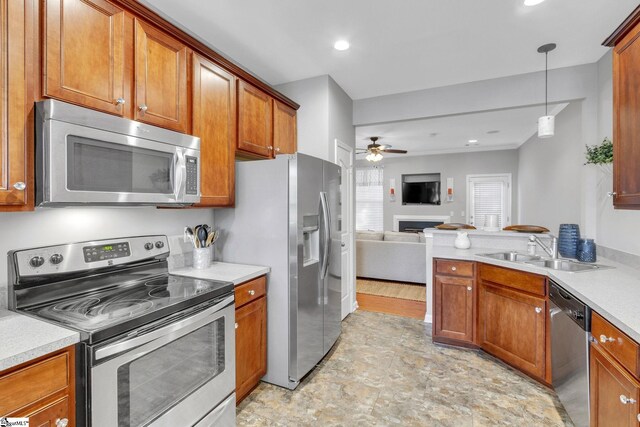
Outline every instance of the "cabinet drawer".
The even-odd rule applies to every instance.
[[[255,300],[266,294],[266,276],[262,276],[257,278],[237,286],[236,285],[235,292],[235,304],[236,308]]]
[[[480,264],[479,269],[479,275],[481,280],[509,287],[515,289],[542,296],[546,296],[546,277],[531,273],[523,272],[511,269],[485,264]]]
[[[443,274],[466,277],[473,277],[474,271],[474,264],[473,262],[454,260],[437,259],[436,262],[436,269],[435,267],[436,274]]]
[[[603,348],[635,376],[640,378],[640,365],[639,361],[640,355],[640,346],[610,323],[593,311],[592,320],[592,334],[599,344]]]
[[[69,384],[70,354],[65,352],[20,369],[0,377],[0,415],[9,413],[65,389]]]

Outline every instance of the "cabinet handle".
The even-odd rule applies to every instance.
[[[542,308],[538,307],[536,307],[535,310],[535,312],[539,314],[540,313],[542,312]]]
[[[603,343],[611,342],[615,342],[616,340],[617,339],[610,337],[605,336],[607,335],[600,335],[600,341]]]
[[[14,189],[21,191],[25,190],[26,186],[26,183],[22,182],[17,182],[13,184]]]
[[[470,286],[468,286],[467,289],[468,291],[472,291],[472,287]]]
[[[273,150],[273,146],[268,146],[268,150],[272,151]]]
[[[237,322],[235,324],[235,329],[238,329],[238,325],[239,326]]]
[[[632,398],[629,397],[629,398],[622,394],[619,398],[622,404],[635,404],[636,402],[636,400]]]
[[[276,147],[275,151],[279,153],[281,151],[280,147]]]
[[[611,192],[607,192],[607,196],[609,197],[613,197],[617,196],[617,192],[609,191]]]
[[[452,266],[451,269],[452,271],[456,271],[458,269],[454,266]]]
[[[126,102],[124,98],[117,98],[115,102],[116,105],[122,105],[126,103],[124,102]]]
[[[67,427],[68,423],[68,419],[66,418],[64,418],[60,419],[60,418],[55,421],[55,423],[56,427]]]
[[[638,415],[637,413],[637,419],[639,423],[640,421],[640,412]]]
[[[143,113],[147,111],[148,107],[144,104],[141,104],[139,107],[139,111],[143,112]]]
[[[253,296],[254,294],[255,296],[255,290],[250,290],[248,291],[249,295]]]

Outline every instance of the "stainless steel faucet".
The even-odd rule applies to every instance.
[[[557,237],[552,235],[548,235],[551,239],[551,247],[548,246],[540,240],[538,236],[530,235],[530,239],[535,241],[552,259],[559,259],[558,246],[558,242]]]

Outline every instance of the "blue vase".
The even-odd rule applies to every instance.
[[[591,262],[589,263],[595,262],[597,258],[596,255],[596,247],[594,239],[580,239],[578,243],[577,254],[577,259],[582,262]]]
[[[580,233],[578,224],[560,224],[558,239],[558,248],[561,256],[567,258],[577,258],[577,253],[578,241],[580,238]]]

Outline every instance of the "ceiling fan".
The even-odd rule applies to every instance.
[[[377,162],[383,159],[382,153],[406,154],[408,150],[391,149],[391,145],[386,144],[382,145],[376,142],[381,138],[374,136],[368,138],[371,142],[366,149],[360,148],[356,154],[367,154],[365,158],[371,162]]]

